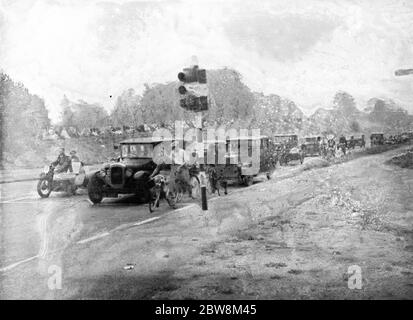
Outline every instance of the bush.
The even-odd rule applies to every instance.
[[[413,169],[413,148],[412,151],[409,151],[405,153],[394,157],[388,161],[387,160],[387,164],[391,164],[396,165],[402,168],[404,168]]]

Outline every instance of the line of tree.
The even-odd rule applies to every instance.
[[[30,146],[36,143],[37,137],[42,131],[50,126],[50,120],[48,116],[48,112],[45,106],[44,100],[38,96],[30,93],[26,87],[21,83],[15,82],[6,74],[2,72],[0,74],[0,139],[1,164],[3,161],[4,149],[11,154],[19,154],[32,147]]]
[[[333,98],[331,106],[317,110],[311,117],[306,117],[297,105],[292,101],[274,94],[268,95],[251,91],[249,87],[243,83],[241,75],[235,70],[227,68],[215,70],[207,70],[207,76],[210,94],[209,93],[210,108],[206,117],[207,124],[215,127],[221,125],[246,128],[257,127],[261,129],[264,134],[297,132],[302,134],[327,132],[332,133],[357,133],[365,129],[362,125],[367,126],[377,122],[381,126],[399,126],[404,128],[412,123],[412,119],[405,110],[399,107],[391,100],[371,99],[375,101],[371,113],[359,111],[352,95],[343,91],[337,92]],[[189,126],[193,125],[194,113],[185,111],[179,105],[178,81],[172,81],[165,84],[145,84],[142,96],[133,89],[127,89],[117,98],[114,108],[108,116],[104,108],[96,104],[90,105],[84,102],[70,103],[65,96],[62,101],[63,113],[63,125],[81,128],[86,127],[96,127],[104,125],[138,127],[144,124],[156,125],[163,127],[172,127],[176,119],[186,121]]]
[[[194,113],[186,111],[179,106],[179,95],[177,91],[178,82],[175,81],[164,84],[158,84],[150,85],[146,84],[142,96],[136,93],[132,88],[125,91],[118,97],[114,108],[110,116],[111,124],[115,126],[127,125],[130,126],[138,126],[142,124],[157,124],[163,127],[168,127],[173,125],[175,120],[182,120],[191,125],[194,119]],[[210,70],[207,74],[210,93],[210,109],[206,120],[211,124],[218,125],[226,124],[230,122],[234,119],[239,119],[251,121],[253,114],[253,107],[255,103],[255,98],[252,92],[246,85],[242,83],[240,74],[237,71],[229,69],[222,69],[220,70]]]

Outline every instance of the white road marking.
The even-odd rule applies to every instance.
[[[153,217],[140,222],[134,223],[133,226],[137,226],[145,224],[150,222],[153,221],[160,219],[159,215],[158,217]]]
[[[38,204],[38,202],[33,201],[27,202],[29,201],[19,201],[17,202],[0,202],[0,204],[28,204],[32,205],[34,204]]]
[[[10,203],[23,200],[33,200],[33,198],[31,197],[21,197],[23,198],[8,199],[10,200],[1,201],[0,204],[3,203]]]
[[[35,259],[39,257],[38,255],[31,257],[20,261],[12,264],[3,268],[0,269],[0,272],[2,272],[10,270],[19,265],[24,263]]]
[[[93,236],[89,238],[84,239],[77,242],[77,244],[83,244],[100,238],[110,235],[109,231],[104,233]]]
[[[47,220],[49,216],[49,214],[41,217],[40,223],[41,235],[43,239],[42,245],[39,251],[39,254],[35,256],[22,260],[0,269],[0,272],[4,272],[12,269],[24,263],[28,262],[37,258],[44,258],[48,252],[47,224]],[[169,212],[161,216],[157,216],[133,224],[132,226],[138,226],[154,221],[158,220],[165,216],[169,214],[174,213],[193,207],[197,206],[197,204],[191,204],[186,206]],[[98,239],[105,237],[110,235],[112,231],[118,231],[118,227],[108,232],[103,233],[78,241],[77,244],[82,244]]]
[[[185,210],[186,209],[193,207],[198,206],[197,204],[191,204],[189,205],[188,205],[184,207],[177,209],[171,211],[166,214],[169,214],[174,213]]]

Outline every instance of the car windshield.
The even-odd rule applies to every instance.
[[[121,154],[122,158],[152,158],[153,154],[153,145],[151,144],[122,144],[121,149]]]

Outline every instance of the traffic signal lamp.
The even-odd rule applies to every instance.
[[[189,111],[199,112],[208,110],[208,90],[206,74],[206,69],[199,69],[198,66],[194,66],[190,68],[184,68],[183,71],[178,73],[178,78],[181,82],[181,84],[178,88],[178,91],[181,96],[180,99],[180,106],[185,109]]]
[[[200,111],[207,111],[208,109],[208,101],[207,97],[196,97],[191,95],[184,98],[180,99],[180,106],[185,109],[189,111],[199,112]]]
[[[198,80],[198,66],[195,66],[191,68],[185,68],[184,67],[183,72],[178,73],[178,79],[182,82],[186,83],[197,82]]]
[[[400,70],[396,70],[395,73],[396,76],[401,76],[413,74],[413,69],[398,69]]]

